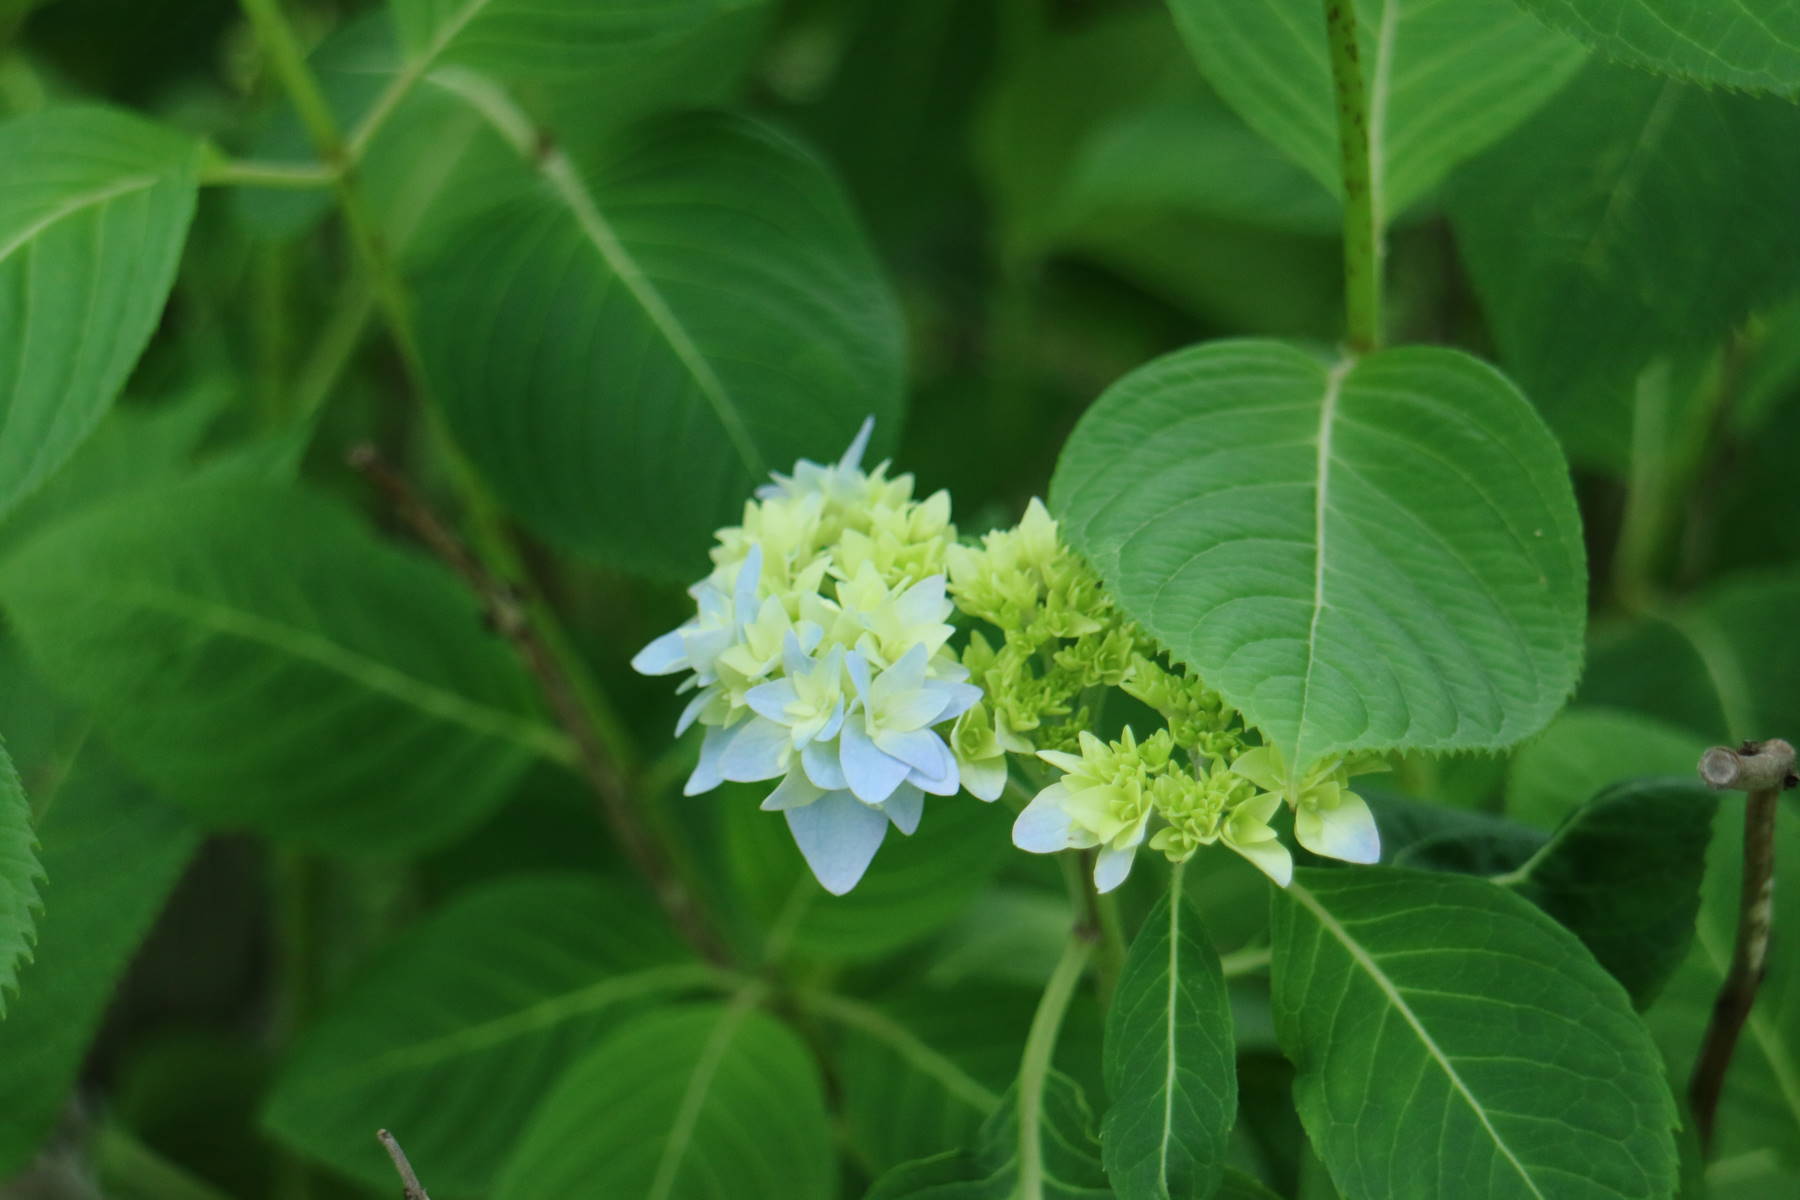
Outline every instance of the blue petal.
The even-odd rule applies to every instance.
[[[979,686],[936,679],[925,681],[923,688],[934,695],[942,695],[945,699],[944,705],[932,723],[937,724],[960,716],[982,699],[983,693]]]
[[[791,770],[781,783],[759,806],[765,811],[778,811],[801,807],[811,804],[825,794],[825,790],[814,785],[798,770]]]
[[[903,783],[882,806],[882,810],[901,833],[909,836],[916,831],[921,818],[924,801],[923,793],[916,787]]]
[[[857,798],[868,804],[879,804],[885,801],[911,771],[907,764],[882,752],[869,738],[858,720],[846,720],[840,734],[840,760],[849,788]]]
[[[753,717],[734,728],[734,734],[719,755],[717,764],[719,775],[726,780],[740,782],[757,782],[777,777],[784,772],[790,746],[789,733],[784,727],[759,717]]]
[[[669,674],[688,668],[689,664],[684,636],[685,626],[659,636],[637,653],[630,661],[631,668],[641,674],[654,676]]]
[[[839,745],[836,741],[815,740],[802,749],[802,765],[805,773],[812,783],[827,791],[842,790],[848,787],[839,759]]]
[[[1072,820],[1061,804],[1066,792],[1060,783],[1042,790],[1018,816],[1013,827],[1012,835],[1015,846],[1032,853],[1052,853],[1067,849],[1072,845]]]
[[[760,544],[753,543],[735,581],[734,600],[735,609],[734,614],[736,620],[741,622],[750,620],[754,614],[762,569],[762,550]]]
[[[756,714],[778,724],[788,725],[786,710],[788,705],[796,702],[798,698],[796,690],[791,680],[784,678],[760,684],[748,690],[745,696],[745,702]]]
[[[697,766],[684,786],[683,794],[690,796],[709,791],[718,786],[723,780],[718,768],[719,759],[737,731],[741,728],[741,724],[733,727],[710,727],[705,733]]]
[[[675,731],[677,737],[681,736],[698,718],[702,711],[717,693],[717,687],[709,687],[699,692],[692,698],[684,709],[678,721]]]
[[[834,895],[844,895],[861,879],[886,834],[889,818],[880,810],[860,803],[846,791],[834,791],[803,807],[787,809],[783,812],[795,841],[820,884]]]
[[[938,735],[927,729],[905,732],[879,732],[874,737],[875,745],[883,752],[906,763],[909,767],[933,776],[941,775],[945,768],[945,759],[951,757],[949,749]]]

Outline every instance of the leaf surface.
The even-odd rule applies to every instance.
[[[569,1063],[593,1046],[631,1006],[704,984],[705,969],[684,961],[679,944],[647,902],[621,888],[574,876],[545,875],[502,881],[464,894],[381,955],[376,969],[333,1003],[297,1046],[277,1079],[264,1114],[265,1125],[289,1145],[377,1186],[389,1183],[393,1168],[368,1130],[392,1126],[417,1164],[429,1164],[432,1186],[454,1196],[488,1192],[537,1103],[551,1091]]]
[[[42,868],[39,861],[30,805],[4,743],[0,741],[0,1020],[4,1020],[9,993],[16,990],[19,970],[29,960],[36,937],[36,918],[41,905]]]
[[[1353,749],[1451,749],[1505,746],[1540,729],[1567,696],[1579,668],[1586,576],[1577,514],[1562,454],[1530,406],[1502,376],[1465,354],[1431,347],[1391,350],[1334,365],[1292,344],[1246,340],[1206,344],[1160,358],[1114,384],[1083,417],[1066,445],[1050,490],[1071,542],[1094,563],[1126,611],[1300,763]]]
[[[656,1200],[722,1200],[744,1196],[778,1196],[801,1200],[830,1200],[837,1188],[831,1136],[817,1070],[795,1034],[740,998],[737,1002],[657,1012],[628,1023],[575,1064],[539,1108],[494,1192],[500,1200],[534,1200],[549,1196],[628,1196]]]
[[[1534,1200],[1672,1195],[1676,1187],[1675,1110],[1654,1048],[1623,992],[1571,934],[1521,899],[1481,879],[1374,867],[1299,870],[1289,890],[1274,893],[1272,984],[1277,1036],[1298,1071],[1294,1092],[1302,1121],[1345,1200],[1518,1197]]]
[[[1728,3],[1694,3],[1689,0],[1517,0],[1524,7],[1554,27],[1565,30],[1613,58],[1649,70],[1731,88],[1792,93],[1800,89],[1800,9],[1785,0],[1732,0]]]
[[[128,114],[95,108],[55,108],[0,122],[0,159],[7,167],[0,189],[0,513],[12,507],[47,479],[95,427],[122,387],[155,328],[169,293],[195,204],[198,142]]]

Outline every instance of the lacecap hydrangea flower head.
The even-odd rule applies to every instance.
[[[709,791],[724,781],[773,784],[761,807],[782,813],[807,863],[826,889],[839,895],[856,886],[892,827],[909,836],[921,823],[926,794],[948,797],[963,789],[988,802],[1012,789],[1030,797],[1013,827],[1014,844],[1030,852],[1092,851],[1095,885],[1104,892],[1121,884],[1143,844],[1181,863],[1206,846],[1222,843],[1284,886],[1292,876],[1292,857],[1270,822],[1286,802],[1297,842],[1316,853],[1358,862],[1375,861],[1379,841],[1366,803],[1347,787],[1348,775],[1372,764],[1333,760],[1290,774],[1274,746],[1258,744],[1241,716],[1189,670],[1174,663],[1117,608],[1097,574],[1063,542],[1056,520],[1034,499],[1017,527],[990,532],[972,546],[957,543],[947,492],[915,500],[912,477],[861,467],[872,425],[868,422],[835,465],[805,461],[756,491],[739,524],[718,531],[710,573],[690,588],[695,615],[639,652],[633,668],[654,675],[685,673],[679,691],[692,694],[677,724],[678,735],[697,723],[706,730],[687,795]],[[1128,724],[1111,740],[1098,734],[1108,700],[1117,693],[1137,701],[1163,724],[1141,740]]]
[[[727,782],[776,782],[761,807],[782,812],[804,857],[823,886],[840,895],[857,884],[891,827],[910,835],[921,822],[925,794],[951,796],[961,788],[960,770],[945,735],[982,697],[949,644],[953,606],[946,593],[945,555],[955,538],[947,492],[916,501],[911,476],[888,477],[885,463],[865,472],[861,464],[873,423],[867,423],[836,465],[800,461],[791,476],[778,475],[747,504],[741,524],[718,531],[711,573],[690,588],[696,615],[640,652],[631,664],[646,675],[688,672],[679,689],[693,694],[676,727],[678,734],[697,722],[706,728],[699,761],[684,790],[692,796]]]

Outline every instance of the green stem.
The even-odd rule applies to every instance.
[[[1097,992],[1103,1009],[1109,1008],[1123,965],[1125,954],[1124,939],[1115,901],[1111,894],[1099,894],[1091,883],[1095,853],[1089,849],[1075,853],[1062,853],[1057,856],[1078,927],[1097,943],[1096,956]]]
[[[1018,1152],[1019,1172],[1017,1195],[1020,1200],[1043,1200],[1045,1177],[1041,1131],[1043,1092],[1051,1067],[1060,1029],[1076,986],[1093,951],[1093,935],[1079,926],[1072,933],[1044,991],[1031,1024],[1023,1052],[1017,1084]]]
[[[1357,37],[1356,9],[1351,0],[1325,0],[1325,19],[1338,122],[1344,211],[1343,240],[1347,341],[1353,352],[1365,353],[1379,348],[1382,342],[1383,224],[1378,179],[1372,167],[1373,152],[1368,95],[1364,88]]]
[[[299,164],[262,162],[219,158],[202,165],[199,180],[203,186],[244,186],[274,189],[313,190],[333,187],[338,173],[327,165],[316,163]]]
[[[241,5],[262,47],[269,57],[270,66],[294,105],[297,113],[320,154],[330,163],[341,160],[343,144],[336,121],[320,87],[305,62],[305,55],[291,25],[280,10],[279,0],[241,0]]]
[[[1224,977],[1228,980],[1245,977],[1268,969],[1272,960],[1272,949],[1266,946],[1241,949],[1221,956],[1221,966]]]

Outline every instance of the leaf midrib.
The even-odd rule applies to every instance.
[[[162,180],[159,175],[131,176],[106,186],[71,198],[26,226],[10,240],[0,246],[0,264],[4,262],[20,249],[59,222],[86,210],[114,199],[153,187]]]
[[[1398,988],[1376,961],[1320,903],[1303,884],[1296,880],[1289,884],[1288,891],[1345,949],[1356,963],[1382,991],[1392,1005],[1412,1029],[1429,1055],[1439,1066],[1453,1087],[1468,1105],[1499,1151],[1517,1172],[1533,1196],[1541,1200],[1546,1199],[1530,1174],[1489,1120],[1485,1109],[1462,1079],[1453,1062],[1444,1052],[1405,1000]]]
[[[1324,597],[1327,554],[1326,528],[1329,515],[1329,494],[1332,430],[1345,379],[1356,363],[1354,358],[1339,362],[1327,375],[1320,407],[1320,419],[1316,439],[1314,530],[1315,565],[1312,609],[1306,641],[1307,662],[1297,710],[1291,767],[1296,777],[1312,765],[1305,757],[1305,735],[1312,678],[1318,655],[1317,639],[1320,621],[1326,606]]]
[[[704,1045],[685,1086],[665,1143],[659,1157],[657,1171],[644,1200],[669,1200],[682,1160],[691,1141],[708,1092],[733,1038],[756,1002],[757,995],[746,989],[721,1014],[717,1025]]]

